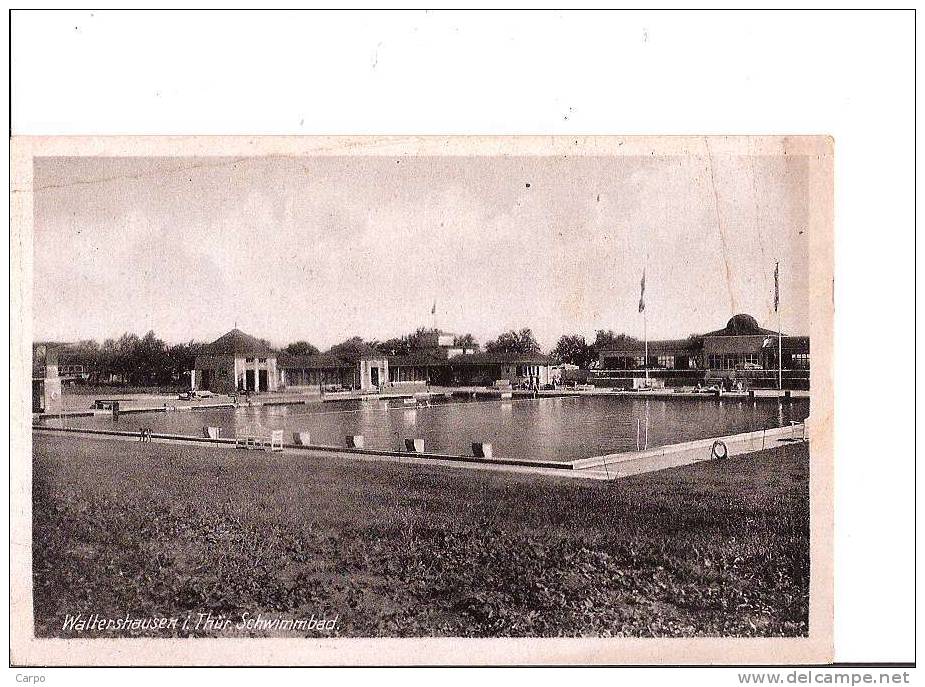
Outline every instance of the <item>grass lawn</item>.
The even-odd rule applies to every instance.
[[[63,629],[66,614],[97,613],[104,617],[180,617],[207,611],[240,619],[242,613],[298,618],[337,616],[337,627],[328,636],[798,636],[807,634],[809,582],[809,506],[807,445],[786,445],[762,453],[600,483],[507,473],[263,454],[225,449],[45,436],[33,434],[33,563],[36,636],[78,636]],[[230,634],[170,628],[139,633],[151,636]],[[82,636],[132,636],[101,632]]]

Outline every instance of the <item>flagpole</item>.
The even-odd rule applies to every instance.
[[[778,374],[779,390],[783,392],[782,383],[782,339],[781,326],[780,322],[781,320],[779,308],[777,313],[778,325],[778,355],[779,367]]]
[[[645,351],[645,377],[647,390],[650,386],[649,371],[648,339],[647,330],[647,312],[644,308],[643,315],[644,313],[644,329]],[[648,258],[648,249],[647,249],[644,266],[644,279],[645,277],[645,272],[647,268]],[[648,415],[647,420],[646,432],[648,432]],[[646,449],[647,447],[647,435],[646,433]]]
[[[639,312],[643,313],[644,333],[644,360],[645,388],[649,387],[648,349],[647,322],[647,316],[645,306],[645,278],[646,264],[644,267],[642,278],[640,284],[640,293]],[[647,263],[647,255],[646,262]]]
[[[778,375],[779,391],[783,393],[782,380],[782,341],[781,318],[779,304],[779,260],[775,266],[775,310],[777,315],[778,333]]]

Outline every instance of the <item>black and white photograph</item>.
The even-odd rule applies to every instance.
[[[811,310],[811,239],[829,240],[817,217],[830,199],[824,174],[832,143],[824,138],[705,138],[666,142],[655,139],[560,139],[548,146],[497,140],[504,153],[484,154],[477,139],[433,140],[423,149],[359,139],[350,154],[322,153],[214,156],[40,155],[32,159],[32,611],[36,638],[804,638],[823,619],[811,617],[811,495],[815,429],[825,441],[825,419],[816,412],[817,333],[831,326]]]
[[[911,684],[915,666],[916,493],[915,82],[915,10],[15,10],[9,12],[10,400],[9,453],[9,680],[18,684],[276,683],[336,681],[360,667],[371,681],[512,683],[528,668],[555,668],[553,680],[596,684]]]

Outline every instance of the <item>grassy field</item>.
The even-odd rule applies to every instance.
[[[808,452],[806,445],[790,445],[747,456],[601,483],[505,473],[236,452],[232,450],[35,435],[33,464],[34,600],[37,636],[77,636],[62,628],[67,614],[97,613],[104,617],[185,617],[191,613],[338,618],[331,636],[801,636],[807,633],[809,570]],[[175,627],[137,633],[152,636],[235,634]]]

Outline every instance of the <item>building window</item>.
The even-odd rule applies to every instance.
[[[267,362],[267,358],[259,358],[259,363],[265,363]]]
[[[744,355],[743,362],[746,364],[759,365],[759,354],[755,353],[753,354],[748,354]]]
[[[739,360],[739,356],[732,354],[727,354],[721,355],[711,354],[709,357],[709,368],[715,370],[734,370]]]
[[[674,369],[675,365],[675,357],[671,355],[661,355],[657,357],[657,361],[658,367],[666,369]]]
[[[795,369],[810,369],[810,354],[806,353],[796,353],[792,355],[792,367]]]
[[[252,357],[246,357],[245,359],[246,363],[252,363],[254,362],[254,358]]]

